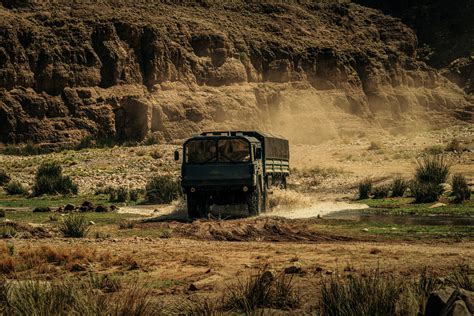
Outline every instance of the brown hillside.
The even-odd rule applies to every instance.
[[[0,8],[0,142],[17,143],[29,141],[61,143],[78,141],[88,135],[98,138],[114,138],[118,140],[142,140],[150,133],[167,140],[181,138],[207,128],[250,128],[273,129],[301,142],[313,142],[347,133],[354,133],[367,126],[399,130],[429,125],[437,126],[449,124],[453,119],[472,120],[471,104],[460,89],[416,58],[417,39],[413,31],[399,21],[378,11],[350,3],[276,4],[269,2],[246,4],[242,1],[233,1],[226,4],[183,5],[158,3],[144,5],[70,4],[32,5],[12,9]]]

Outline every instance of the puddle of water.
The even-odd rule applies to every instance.
[[[324,218],[329,219],[333,219],[352,220],[362,222],[375,222],[387,224],[410,225],[419,225],[440,226],[444,225],[449,226],[469,226],[474,225],[474,217],[462,217],[440,216],[418,216],[402,215],[380,214],[372,214],[362,210],[341,210],[343,211],[338,211],[327,214]]]

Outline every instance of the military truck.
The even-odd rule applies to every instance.
[[[268,207],[268,195],[270,186],[278,186],[286,188],[286,181],[290,173],[289,164],[289,144],[288,140],[276,135],[254,131],[221,131],[217,132],[206,132],[187,140],[183,145],[182,176],[181,185],[187,200],[187,210],[190,218],[198,218],[208,215],[211,205],[234,205],[241,204],[246,205],[249,215],[257,215],[265,211]],[[175,154],[175,159],[179,160],[178,150]]]

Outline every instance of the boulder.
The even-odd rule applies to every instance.
[[[461,289],[456,289],[449,287],[447,287],[430,294],[425,309],[425,316],[470,316],[474,315],[474,292]]]
[[[33,209],[33,212],[51,212],[51,208],[49,207],[37,207]]]

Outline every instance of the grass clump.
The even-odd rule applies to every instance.
[[[452,194],[451,194],[454,198],[454,202],[457,203],[461,203],[470,199],[471,195],[471,191],[468,184],[466,179],[463,175],[459,174],[457,174],[453,176],[452,181]]]
[[[382,186],[373,187],[371,191],[372,194],[374,199],[380,199],[388,197],[391,187],[387,185],[380,185]]]
[[[62,176],[62,168],[60,164],[56,162],[46,162],[41,164],[37,171],[35,180],[35,184],[33,188],[33,195],[38,196],[45,194],[77,194],[78,190],[78,186],[72,180],[69,176]]]
[[[1,169],[0,170],[0,186],[2,186],[8,183],[11,179],[10,177],[5,170]]]
[[[248,313],[253,311],[258,308],[294,309],[300,305],[300,298],[295,291],[292,283],[293,279],[283,274],[276,276],[264,266],[256,275],[249,277],[246,281],[237,283],[237,284],[227,289],[224,299],[223,307],[227,310],[238,311]]]
[[[358,183],[358,190],[359,198],[360,200],[369,198],[369,195],[372,190],[373,184],[372,180],[369,177]]]
[[[8,195],[28,195],[28,189],[22,184],[18,181],[10,181],[4,188],[4,189]]]
[[[415,178],[412,182],[411,189],[417,203],[429,203],[437,201],[442,192],[441,184],[446,182],[449,174],[450,166],[445,160],[443,156],[426,156],[417,160],[417,167],[415,171]]]
[[[112,202],[125,202],[129,200],[129,189],[126,187],[120,187],[116,188],[110,188],[108,194],[109,192],[109,201]]]
[[[380,272],[376,271],[367,276],[354,275],[342,276],[338,275],[331,277],[329,281],[323,281],[321,285],[321,299],[319,303],[319,309],[322,315],[395,315],[398,307],[398,303],[400,299],[400,283],[391,277],[385,278],[381,276]]]
[[[59,229],[63,234],[66,237],[81,238],[86,236],[88,232],[89,228],[88,222],[84,216],[79,214],[71,214],[65,218],[63,222],[59,224]]]
[[[151,178],[146,185],[145,191],[147,201],[153,203],[169,203],[176,199],[181,195],[181,191],[180,184],[177,178],[170,174],[165,175],[158,175]]]
[[[393,181],[391,187],[392,194],[390,195],[393,197],[403,197],[408,187],[408,184],[403,178],[399,177],[395,177]]]
[[[425,154],[430,155],[438,155],[443,153],[444,152],[444,148],[440,145],[435,145],[427,147],[423,150],[424,155]]]
[[[123,220],[118,223],[118,228],[121,229],[133,229],[136,223],[136,221],[130,220]]]

